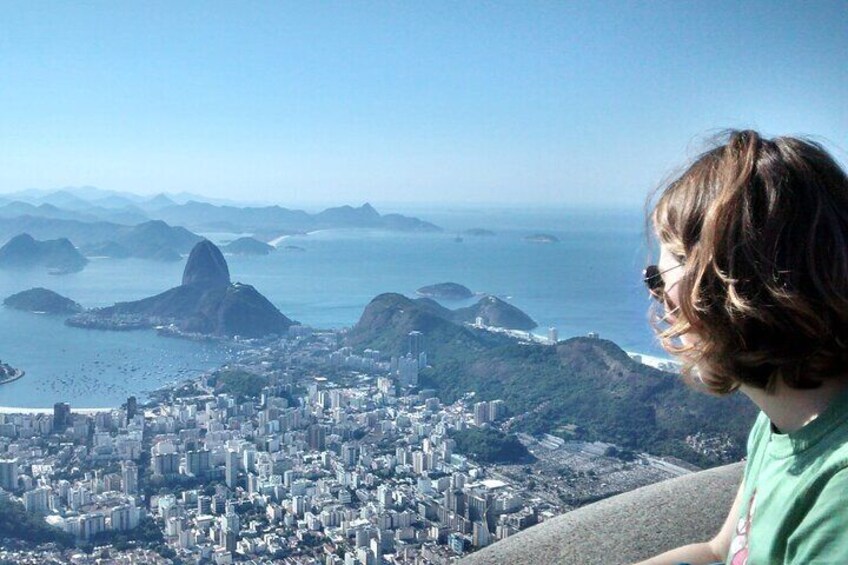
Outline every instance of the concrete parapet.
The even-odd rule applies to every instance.
[[[562,564],[588,565],[597,564],[609,565],[632,563],[681,545],[707,540],[717,533],[730,508],[742,477],[744,463],[736,463],[667,480],[609,498],[546,521],[492,545],[461,560],[462,565],[530,564],[535,565]]]

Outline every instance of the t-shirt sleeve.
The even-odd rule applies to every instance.
[[[787,563],[796,564],[848,564],[848,536],[846,536],[846,525],[848,525],[848,469],[842,469],[831,477],[823,488],[795,531],[790,535],[787,545]]]

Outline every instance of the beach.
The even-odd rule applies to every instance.
[[[18,407],[0,406],[0,414],[53,414],[53,408],[40,408]],[[89,414],[93,414],[101,412],[108,412],[116,408],[111,407],[105,408],[77,408],[71,407],[71,413]]]

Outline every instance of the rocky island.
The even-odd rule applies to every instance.
[[[267,255],[276,249],[272,246],[252,237],[243,237],[234,240],[221,248],[224,253],[235,255],[255,256],[256,255]]]
[[[25,372],[19,369],[16,369],[7,364],[0,361],[0,384],[5,384],[16,380],[24,376]]]
[[[73,326],[98,329],[123,330],[156,327],[166,328],[168,333],[179,335],[191,334],[224,337],[240,336],[253,338],[282,333],[295,323],[284,315],[251,285],[231,282],[228,266],[222,252],[211,241],[203,240],[192,249],[185,267],[181,285],[154,296],[133,302],[118,303],[110,307],[91,310],[68,319],[66,323]]]
[[[525,236],[525,240],[530,242],[537,243],[542,243],[546,244],[557,243],[561,240],[555,236],[550,234],[541,233]]]
[[[37,241],[27,233],[23,233],[12,238],[0,248],[0,268],[7,269],[26,269],[43,268],[48,269],[51,274],[62,274],[81,271],[88,261],[67,238],[41,241]]]
[[[420,288],[416,291],[418,295],[430,298],[450,300],[462,300],[470,298],[474,296],[473,292],[469,289],[461,284],[450,282],[446,282],[425,286]]]
[[[55,315],[68,315],[83,312],[84,308],[79,304],[72,300],[48,289],[42,288],[34,288],[17,293],[6,298],[3,303],[7,307],[19,310],[36,313],[43,313]]]

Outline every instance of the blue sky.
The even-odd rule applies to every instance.
[[[583,2],[180,2],[5,2],[0,7],[0,192],[81,184],[144,193],[188,191],[219,197],[279,202],[283,204],[373,202],[471,204],[483,203],[641,205],[647,192],[700,147],[699,140],[724,127],[755,127],[769,134],[811,134],[820,138],[845,163],[848,141],[848,2]]]

